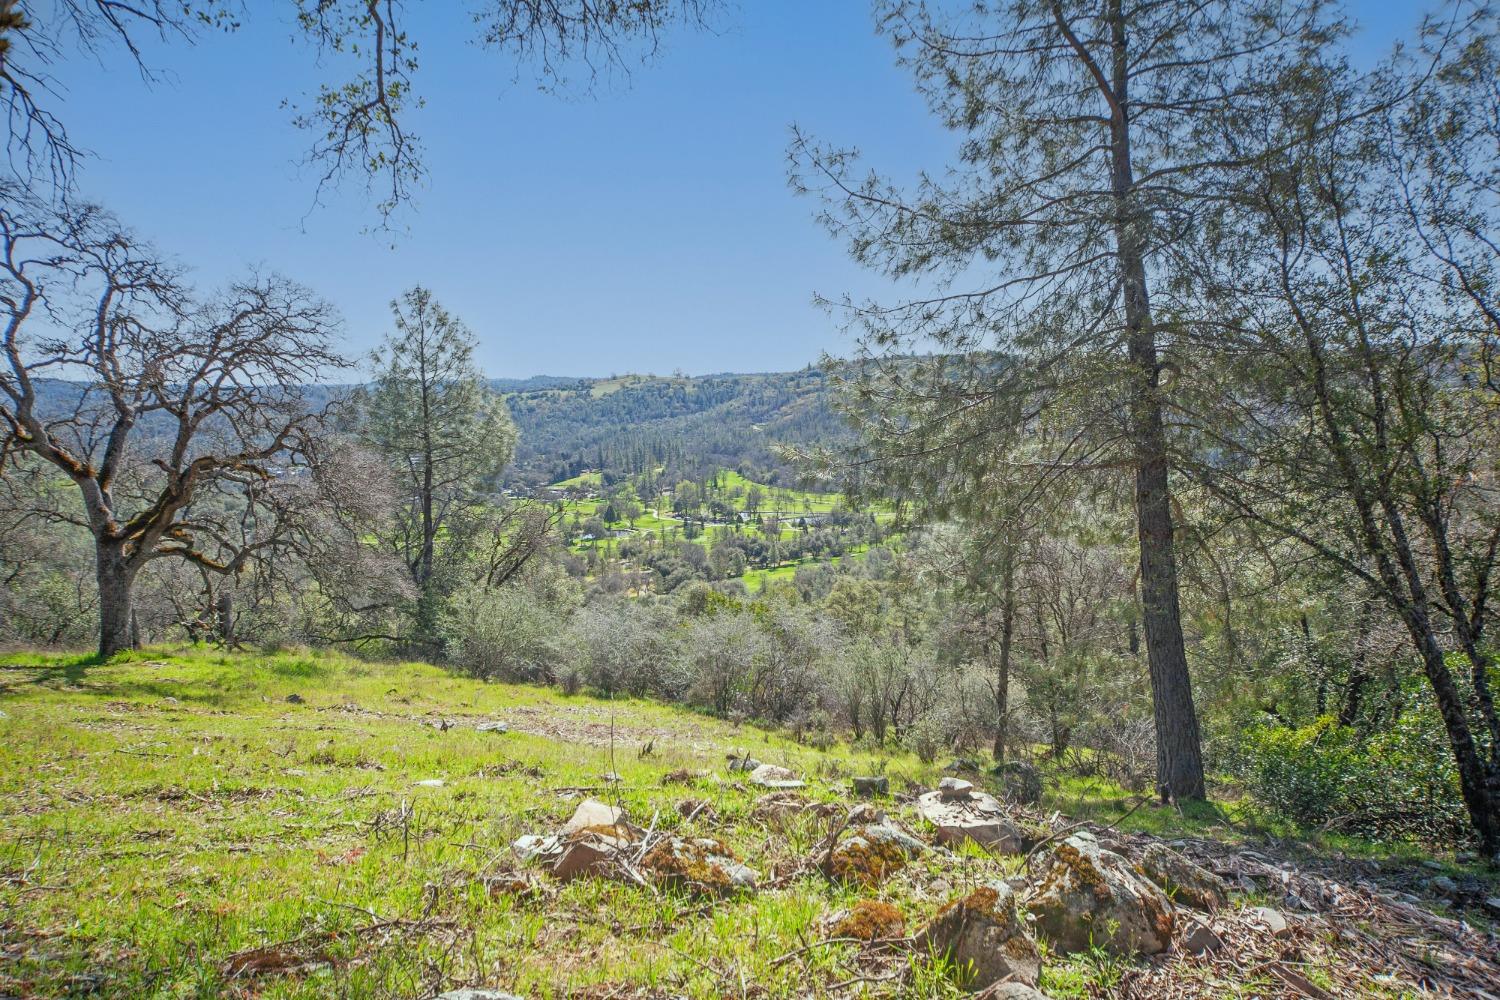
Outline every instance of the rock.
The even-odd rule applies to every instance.
[[[1048,1000],[1047,996],[1031,986],[1021,983],[1010,982],[1006,983],[998,983],[975,996],[972,1000]]]
[[[966,798],[958,799],[944,797],[944,789],[919,795],[917,806],[919,813],[937,828],[936,840],[942,845],[959,845],[965,840],[972,840],[989,850],[1005,853],[1021,853],[1024,846],[1022,832],[995,797],[982,792],[969,792]]]
[[[732,772],[741,771],[748,772],[752,772],[762,766],[762,762],[758,760],[748,756],[741,757],[733,755],[729,755],[728,769]]]
[[[1290,926],[1284,915],[1278,911],[1269,907],[1255,907],[1245,911],[1245,917],[1252,922],[1260,924],[1270,931],[1273,937],[1284,937],[1290,933]]]
[[[1164,891],[1177,903],[1212,913],[1227,902],[1228,886],[1222,879],[1161,843],[1152,842],[1141,852],[1138,870]]]
[[[523,998],[515,994],[495,990],[466,988],[449,991],[438,995],[434,1000],[523,1000]]]
[[[624,810],[607,804],[596,799],[589,798],[580,803],[571,817],[564,827],[564,833],[571,834],[589,828],[614,828],[626,823],[626,815]]]
[[[509,732],[508,727],[505,723],[497,721],[492,721],[479,724],[476,728],[476,731],[482,733],[490,733],[505,734]]]
[[[835,938],[853,938],[864,941],[903,937],[905,929],[905,919],[900,910],[891,904],[883,901],[867,899],[857,901],[852,909],[840,918],[830,922],[829,935]]]
[[[296,693],[291,693],[285,699],[288,704],[303,704],[304,700],[303,697]],[[175,699],[167,699],[170,701],[175,702]]]
[[[614,861],[622,850],[630,845],[633,839],[623,826],[611,828],[620,831],[618,835],[600,832],[597,827],[588,828],[571,835],[553,866],[553,874],[564,882],[586,875],[615,875]]]
[[[1188,953],[1197,955],[1216,952],[1223,948],[1224,943],[1221,937],[1206,923],[1200,920],[1194,919],[1187,923],[1182,939],[1182,949]]]
[[[885,776],[857,776],[852,778],[852,784],[855,794],[868,797],[878,795],[884,796],[889,795],[889,779]]]
[[[1172,903],[1158,887],[1140,875],[1124,857],[1101,847],[1093,836],[1081,831],[1053,847],[1048,868],[1026,907],[1036,918],[1037,931],[1048,937],[1060,952],[1078,952],[1098,945],[1119,954],[1155,954],[1170,947],[1175,923]]]
[[[1437,876],[1427,881],[1428,888],[1437,895],[1448,897],[1456,896],[1459,892],[1459,886],[1453,879],[1447,876]]]
[[[795,773],[786,768],[771,764],[761,764],[750,772],[749,779],[751,783],[762,787],[781,790],[790,790],[804,787],[805,783],[796,777]]]
[[[526,861],[536,857],[544,857],[555,856],[561,852],[563,847],[563,839],[558,836],[541,836],[532,834],[522,836],[512,843],[512,849],[520,860]]]
[[[687,838],[669,837],[661,840],[648,851],[641,861],[640,867],[659,881],[672,887],[712,895],[723,895],[733,891],[754,889],[757,881],[756,873],[736,859],[731,849],[721,841],[709,838]]]
[[[1041,955],[1018,910],[1014,891],[1004,883],[991,883],[944,907],[916,937],[914,947],[918,954],[931,953],[947,957],[958,969],[967,987],[972,990],[983,989],[1004,980],[1035,986],[1041,969]]]
[[[971,797],[974,790],[974,783],[964,780],[950,777],[946,777],[940,780],[938,791],[939,797],[944,801],[965,800]]]
[[[1430,870],[1441,872],[1444,870],[1444,865],[1441,863],[1431,859],[1428,859],[1421,862],[1422,867],[1428,868]]]
[[[1008,761],[995,766],[990,773],[1000,779],[1006,798],[1011,802],[1022,805],[1038,805],[1042,799],[1043,787],[1041,772],[1032,764],[1022,761]]]
[[[615,772],[606,772],[600,775],[601,780],[608,784],[621,783],[623,780],[622,776]]]
[[[873,824],[851,829],[837,844],[832,854],[817,859],[829,877],[848,883],[866,886],[878,885],[895,872],[905,867],[909,859],[922,853],[927,848],[922,842],[891,824]]]
[[[443,787],[446,782],[442,779],[435,779],[424,779],[416,781],[414,784],[420,787]]]

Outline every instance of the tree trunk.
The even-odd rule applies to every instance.
[[[227,648],[231,648],[234,642],[233,627],[232,594],[226,589],[220,593],[216,603],[217,617],[217,630],[221,641]]]
[[[1001,632],[1001,639],[995,691],[997,726],[992,751],[994,760],[999,763],[1005,761],[1008,739],[1008,689],[1015,614],[1014,554],[1008,552],[1004,568]]]
[[[1201,754],[1201,743],[1182,634],[1169,487],[1166,438],[1160,390],[1160,369],[1143,252],[1147,223],[1136,201],[1131,160],[1125,20],[1116,3],[1111,15],[1114,50],[1113,69],[1114,104],[1111,129],[1112,187],[1116,205],[1115,236],[1122,285],[1126,340],[1133,385],[1128,418],[1133,451],[1143,617],[1157,741],[1157,788],[1175,799],[1202,799],[1206,795]]]
[[[1403,618],[1419,650],[1425,673],[1434,692],[1458,771],[1461,794],[1486,858],[1500,857],[1500,774],[1494,766],[1488,766],[1475,743],[1461,695],[1447,666],[1440,646],[1424,611],[1412,604],[1401,609]]]
[[[99,658],[106,658],[128,649],[136,648],[138,641],[134,628],[133,588],[135,569],[127,564],[118,547],[102,544],[96,544],[96,576],[99,593],[100,621]]]

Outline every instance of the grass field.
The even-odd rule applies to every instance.
[[[235,654],[185,647],[151,649],[100,665],[88,657],[28,654],[0,657],[0,996],[239,997],[425,997],[462,984],[501,987],[532,997],[892,996],[853,944],[827,939],[829,918],[867,895],[894,904],[915,928],[958,892],[1019,869],[1020,858],[992,859],[970,845],[951,858],[928,855],[874,890],[841,887],[797,866],[817,851],[832,821],[806,816],[773,831],[750,814],[758,793],[725,768],[725,754],[746,752],[802,773],[815,800],[841,800],[848,774],[886,773],[896,788],[933,785],[940,772],[907,754],[802,746],[781,735],[646,701],[562,696],[548,689],[477,682],[422,664],[372,664],[312,653]],[[554,832],[586,794],[618,801],[638,825],[721,839],[768,883],[756,892],[709,900],[679,890],[585,878],[564,885],[524,865],[509,847],[520,834]],[[1049,959],[1042,985],[1052,997],[1088,997],[1127,967],[1121,960],[1088,954]],[[1185,813],[1150,806],[1132,813],[1126,828],[1231,839],[1243,834],[1231,812],[1211,806]],[[1111,820],[1136,800],[1108,782],[1069,780],[1053,788],[1045,804]],[[903,998],[958,996],[951,977],[928,957],[908,952],[897,960]],[[688,797],[710,808],[689,822],[677,808]],[[479,732],[487,719],[508,723],[508,733]]]
[[[721,821],[712,828],[763,874],[778,860],[810,850],[823,829],[805,824],[771,840],[759,826],[738,827],[755,795],[722,777],[725,753],[743,750],[822,778],[880,767],[915,780],[927,771],[913,760],[810,750],[775,735],[640,701],[563,698],[541,689],[476,683],[425,665],[369,665],[318,655],[230,656],[195,650],[158,650],[100,666],[80,657],[11,657],[0,671],[1,904],[5,913],[0,994],[56,996],[93,991],[110,996],[413,997],[456,983],[487,982],[550,997],[602,983],[670,984],[695,996],[717,996],[723,969],[734,968],[778,997],[804,995],[805,969],[771,962],[811,934],[824,914],[853,898],[816,882],[718,903],[705,915],[694,898],[601,881],[541,885],[539,898],[489,888],[518,865],[508,846],[518,835],[554,829],[609,770],[623,776],[614,794],[641,825],[681,826],[674,804],[687,795],[711,797]],[[258,955],[271,965],[298,962],[286,973],[229,974]],[[715,772],[688,785],[662,785],[663,776],[682,767]],[[506,735],[476,732],[472,722],[500,718],[515,727]],[[813,957],[814,967],[837,975],[839,950]],[[462,723],[444,731],[429,724],[445,718]],[[636,757],[650,739],[652,756]]]

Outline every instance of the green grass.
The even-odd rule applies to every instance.
[[[624,779],[613,793],[641,826],[684,827],[674,805],[687,796],[711,798],[720,823],[694,829],[723,838],[760,874],[812,852],[827,821],[796,822],[781,836],[745,821],[756,795],[723,770],[725,752],[744,750],[809,775],[815,797],[831,797],[837,775],[884,768],[898,779],[929,780],[933,773],[912,758],[807,749],[779,735],[640,700],[565,698],[543,689],[474,682],[422,664],[376,665],[309,653],[231,656],[201,649],[161,648],[100,664],[85,656],[12,655],[0,661],[0,946],[17,959],[0,964],[0,993],[51,996],[92,989],[116,997],[215,997],[239,991],[269,998],[414,996],[466,981],[564,993],[600,983],[655,984],[692,996],[717,996],[741,975],[776,997],[813,995],[850,974],[848,946],[823,948],[807,964],[772,960],[821,935],[820,920],[857,896],[808,875],[779,888],[703,905],[688,895],[602,881],[538,882],[542,898],[488,889],[486,879],[521,869],[507,846],[523,832],[548,832],[570,816],[579,796],[556,790],[595,785],[612,769]],[[256,947],[319,960],[293,973],[230,979],[225,961]],[[915,896],[919,881],[884,890],[915,919],[937,904]],[[662,784],[663,775],[683,767],[710,773],[686,785]],[[482,717],[511,721],[511,734],[478,733],[471,724]],[[997,863],[968,858],[958,879],[994,874]],[[443,718],[469,722],[444,731],[425,724]],[[655,753],[636,756],[648,739]]]
[[[158,647],[102,663],[88,656],[14,653],[0,661],[0,996],[367,998],[426,996],[468,983],[539,996],[648,989],[691,997],[739,996],[742,982],[760,997],[891,996],[888,985],[838,985],[911,965],[899,997],[957,997],[950,973],[923,956],[894,956],[874,968],[848,944],[824,944],[828,917],[870,894],[897,905],[915,930],[949,899],[1019,868],[1020,857],[993,859],[971,845],[946,858],[932,852],[877,889],[858,891],[795,872],[750,894],[709,901],[678,891],[587,878],[564,885],[517,861],[508,847],[520,834],[555,831],[585,793],[616,799],[639,825],[722,839],[765,880],[816,853],[830,821],[807,817],[773,830],[750,817],[758,793],[724,768],[726,752],[747,752],[804,774],[811,798],[843,801],[842,782],[851,773],[887,773],[895,789],[935,783],[939,771],[906,753],[799,746],[784,735],[645,700],[566,697],[545,688],[477,682],[422,664],[371,664],[323,653],[231,654],[195,647]],[[1122,822],[1125,830],[1234,839],[1247,829],[1241,806],[1217,804],[1182,809],[1145,805]],[[1044,805],[1079,818],[1114,820],[1138,799],[1102,779],[1052,778]],[[1104,996],[1129,965],[1101,954],[1049,958],[1042,986],[1058,997]],[[226,963],[253,953],[307,961],[289,971],[235,977]],[[717,817],[684,821],[676,806],[686,798],[707,799]],[[509,734],[479,733],[473,724],[492,718],[510,723]],[[665,778],[684,768],[695,775],[682,784]]]

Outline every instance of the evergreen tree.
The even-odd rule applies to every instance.
[[[387,544],[401,556],[421,594],[417,629],[424,639],[434,635],[436,609],[442,587],[440,539],[455,547],[462,533],[451,530],[484,499],[513,455],[517,434],[503,399],[489,388],[473,361],[474,336],[461,320],[451,315],[423,287],[414,287],[391,305],[395,328],[375,358],[377,369],[372,385],[361,394],[362,435],[386,459],[406,492]],[[449,551],[456,560],[462,553]]]
[[[1321,0],[1215,0],[1191,5],[1159,0],[1010,0],[946,19],[916,0],[886,0],[879,17],[934,112],[962,137],[959,165],[939,178],[927,174],[911,192],[857,172],[856,154],[795,137],[793,183],[825,195],[824,221],[858,261],[894,277],[928,277],[938,292],[893,306],[845,302],[862,337],[860,355],[842,371],[856,415],[883,461],[881,476],[951,514],[982,506],[986,476],[1008,457],[1002,447],[1015,427],[1051,423],[1051,451],[1030,457],[1041,490],[1058,477],[1130,471],[1138,537],[1140,583],[1157,735],[1159,788],[1173,797],[1204,796],[1201,744],[1181,625],[1170,477],[1172,439],[1168,373],[1178,369],[1171,324],[1177,258],[1204,202],[1233,194],[1235,166],[1258,156],[1222,131],[1295,87],[1304,56],[1338,37],[1342,25]],[[912,355],[936,343],[943,354]]]

